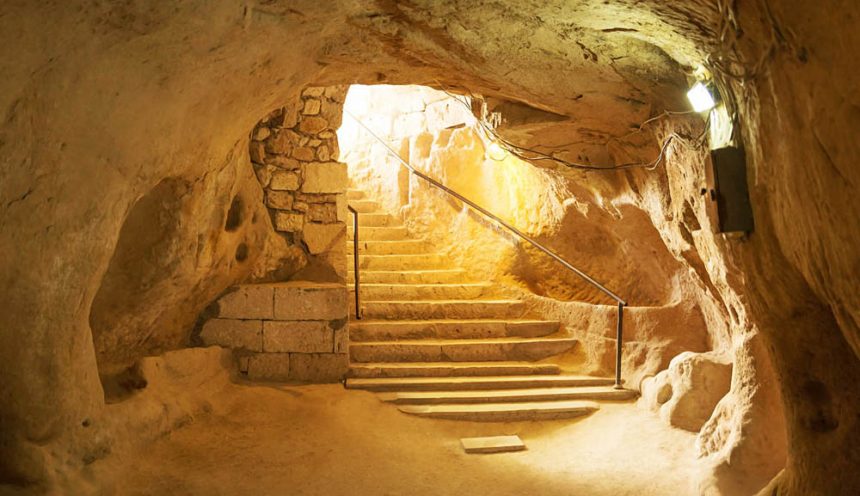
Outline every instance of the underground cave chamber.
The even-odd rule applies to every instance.
[[[357,2],[180,6],[168,15],[160,6],[102,6],[95,10],[15,5],[0,7],[4,48],[3,121],[0,125],[0,218],[3,286],[0,492],[14,494],[234,494],[238,493],[357,494],[853,494],[857,492],[858,357],[856,280],[859,212],[850,167],[857,160],[855,33],[838,25],[834,13],[853,14],[839,1],[824,9],[773,0],[747,3],[503,2]]]

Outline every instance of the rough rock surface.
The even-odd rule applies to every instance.
[[[677,145],[658,169],[584,175],[562,170],[588,197],[588,207],[616,215],[647,217],[675,260],[692,272],[685,297],[696,298],[714,347],[733,356],[733,386],[700,434],[709,490],[725,490],[740,471],[761,464],[768,445],[779,447],[782,424],[768,423],[785,412],[786,466],[770,489],[784,495],[857,493],[860,488],[857,406],[860,402],[860,304],[857,288],[860,204],[852,171],[858,160],[858,32],[851,23],[856,5],[844,0],[816,2],[591,1],[349,2],[195,0],[181,4],[71,1],[65,2],[4,2],[0,8],[0,179],[0,295],[5,307],[0,316],[0,479],[57,488],[72,486],[93,452],[91,424],[110,426],[118,411],[107,404],[99,373],[120,370],[140,356],[182,345],[192,333],[194,319],[224,288],[247,279],[294,272],[304,264],[304,255],[280,240],[261,211],[263,194],[246,155],[253,127],[272,110],[296,98],[302,87],[356,83],[440,84],[493,98],[514,118],[505,132],[524,144],[594,163],[652,160],[658,148],[653,134],[617,141],[650,116],[683,107],[684,69],[708,61],[730,100],[735,100],[746,157],[756,231],[744,240],[713,235],[703,197],[702,154]],[[657,136],[698,133],[701,122],[676,116],[655,126]],[[102,436],[118,438],[132,430],[104,428]],[[142,219],[151,221],[132,231],[122,226]],[[168,410],[152,407],[153,419],[166,418]],[[237,228],[230,211],[247,214]],[[516,113],[518,103],[543,111]],[[135,252],[140,241],[152,251]],[[232,208],[238,192],[243,206]]]
[[[643,401],[648,408],[659,410],[661,417],[671,425],[697,433],[708,420],[718,403],[729,391],[731,380],[731,364],[722,362],[712,355],[684,352],[673,358],[667,370],[662,371],[652,378],[646,379],[643,384]]]

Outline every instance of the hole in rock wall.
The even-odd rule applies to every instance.
[[[237,195],[233,200],[228,211],[225,223],[225,230],[229,232],[236,231],[242,223],[244,214],[243,209],[243,200]]]
[[[169,178],[161,181],[133,205],[121,229],[114,253],[92,305],[90,321],[100,372],[106,374],[121,372],[130,360],[134,359],[142,346],[146,348],[147,333],[139,328],[150,329],[161,310],[151,307],[144,294],[168,282],[173,270],[179,264],[185,248],[177,243],[181,229],[182,196],[188,191],[188,184],[182,180]]]
[[[246,260],[248,256],[248,247],[246,243],[241,243],[236,247],[235,257],[235,261],[242,262]]]

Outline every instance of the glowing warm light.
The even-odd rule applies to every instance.
[[[707,87],[703,83],[698,82],[687,92],[687,97],[696,112],[704,112],[710,110],[716,106],[716,104],[713,96]]]
[[[496,142],[492,142],[489,146],[487,152],[488,150],[488,156],[492,159],[498,161],[504,160],[508,152],[503,148]]]

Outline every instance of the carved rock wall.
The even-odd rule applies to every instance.
[[[509,129],[524,145],[563,149],[566,157],[592,161],[653,159],[657,141],[650,131],[640,140],[621,139],[647,117],[683,107],[684,72],[707,62],[738,101],[739,139],[746,145],[756,232],[745,241],[712,236],[701,195],[702,156],[678,146],[658,174],[632,170],[599,177],[570,173],[595,207],[616,211],[614,197],[645,211],[674,258],[687,267],[715,349],[728,349],[733,361],[732,388],[704,429],[702,440],[712,490],[725,489],[779,440],[773,416],[785,406],[786,468],[772,486],[781,494],[856,494],[860,485],[856,406],[860,400],[860,374],[857,284],[859,207],[852,171],[860,156],[857,140],[858,32],[851,23],[855,4],[842,0],[815,2],[596,1],[436,2],[278,2],[192,1],[179,4],[71,1],[58,3],[4,2],[0,8],[0,226],[0,298],[6,306],[0,314],[0,473],[5,481],[36,482],[70,494],[84,464],[105,453],[95,440],[143,434],[118,427],[99,380],[99,363],[126,363],[134,357],[180,345],[183,323],[225,289],[252,276],[266,277],[294,253],[288,274],[302,267],[304,259],[268,226],[262,244],[248,244],[249,258],[242,265],[234,258],[247,228],[224,233],[235,193],[246,187],[261,200],[242,202],[253,211],[264,196],[245,159],[249,132],[270,110],[296,100],[304,87],[357,83],[441,84],[567,116],[554,133],[546,123]],[[194,186],[180,203],[199,206],[199,212],[163,224],[180,227],[168,242],[148,241],[176,257],[174,277],[151,279],[142,271],[129,287],[151,280],[156,291],[138,291],[146,303],[134,308],[120,292],[116,306],[95,303],[104,279],[122,281],[125,256],[116,255],[123,227],[138,202],[170,177]],[[672,131],[695,135],[701,124],[677,117],[652,129],[660,139]],[[112,338],[103,324],[112,312],[123,320],[128,338]],[[153,317],[154,306],[175,317]]]

